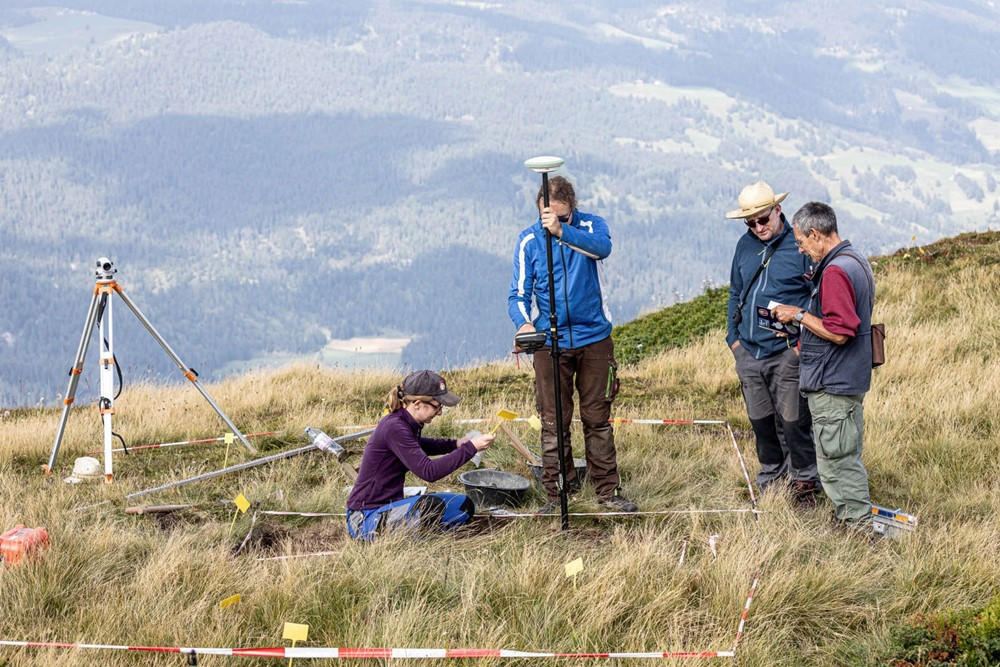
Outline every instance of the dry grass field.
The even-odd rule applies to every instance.
[[[236,555],[255,511],[343,512],[348,479],[332,458],[318,452],[125,502],[125,494],[222,467],[226,446],[215,443],[116,455],[114,485],[63,485],[75,457],[100,446],[99,422],[91,405],[73,410],[54,480],[42,475],[60,415],[55,410],[7,410],[0,422],[0,526],[47,526],[53,544],[44,557],[0,571],[0,639],[164,646],[281,646],[284,621],[310,625],[309,646],[356,647],[494,648],[564,652],[730,650],[755,572],[761,577],[736,660],[739,665],[878,665],[890,630],[914,614],[984,604],[1000,587],[1000,446],[1000,234],[969,235],[879,260],[877,317],[888,325],[887,364],[878,370],[866,403],[865,454],[874,502],[919,515],[919,529],[904,538],[871,542],[833,529],[827,504],[800,514],[780,492],[761,497],[759,521],[748,514],[681,513],[625,518],[574,518],[567,533],[552,518],[496,519],[455,535],[418,540],[392,536],[370,546],[347,541],[342,519],[259,516],[245,548]],[[294,367],[232,379],[208,388],[243,432],[278,431],[277,435],[254,440],[262,455],[305,444],[302,428],[374,423],[394,375]],[[622,425],[616,431],[626,493],[647,510],[747,509],[750,496],[726,430],[716,427]],[[623,369],[623,388],[615,417],[724,419],[733,424],[752,476],[757,468],[730,355],[719,330],[682,348],[670,350]],[[133,445],[218,436],[225,428],[191,386],[128,386],[117,403],[116,428]],[[449,373],[450,386],[464,401],[425,431],[429,434],[462,434],[457,419],[493,416],[501,408],[532,415],[531,371],[506,362]],[[183,665],[178,655],[0,647],[0,665]],[[484,465],[529,474],[502,435],[484,457]],[[192,509],[168,515],[127,516],[126,505],[192,503]],[[231,528],[233,506],[218,503],[242,493],[256,505]],[[204,656],[199,665],[275,664],[262,658]],[[592,490],[584,488],[570,510],[597,511]],[[574,584],[564,577],[563,565],[580,556],[585,568]],[[229,453],[230,464],[254,458],[237,445]],[[317,551],[332,554],[286,560],[259,559]],[[223,611],[218,602],[238,592],[243,601]],[[514,429],[531,445],[537,437],[521,422]],[[461,490],[454,475],[431,488]],[[73,509],[105,500],[110,503],[80,513]],[[348,446],[356,465],[363,442]],[[711,535],[717,536],[717,559],[708,547]],[[726,664],[720,659],[675,662]]]

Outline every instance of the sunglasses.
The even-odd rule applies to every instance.
[[[572,213],[562,216],[557,216],[558,220],[562,223],[567,223],[572,217]]]
[[[767,213],[753,220],[747,219],[743,220],[748,228],[752,229],[760,225],[766,225],[769,221],[774,210],[773,206]]]

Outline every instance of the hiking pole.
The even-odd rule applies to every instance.
[[[565,454],[561,399],[561,389],[559,359],[560,355],[558,339],[553,256],[553,245],[551,232],[546,230],[546,249],[550,312],[549,314],[551,355],[552,361],[555,407],[556,437],[559,467],[558,482],[560,501],[562,530],[568,530],[569,524],[568,502],[565,481],[566,459]],[[545,208],[549,208],[550,202],[548,173],[561,167],[565,163],[562,158],[551,156],[539,156],[525,161],[525,166],[542,176],[543,203]]]

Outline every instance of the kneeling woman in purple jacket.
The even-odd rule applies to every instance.
[[[452,493],[433,493],[404,499],[404,479],[408,470],[427,482],[437,481],[458,469],[493,442],[494,435],[478,435],[470,440],[431,439],[420,436],[422,429],[447,407],[456,406],[461,399],[447,390],[445,380],[431,370],[415,371],[390,392],[386,402],[389,413],[380,421],[365,447],[358,476],[347,500],[347,527],[351,538],[370,540],[380,533],[402,527],[427,529],[448,530],[464,523],[474,515],[474,505],[466,495]],[[433,460],[428,455],[440,455]]]

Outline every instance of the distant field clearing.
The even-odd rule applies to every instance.
[[[411,340],[411,338],[355,337],[348,339],[336,339],[329,341],[323,349],[311,354],[284,352],[268,353],[248,360],[236,361],[226,364],[221,371],[221,375],[242,374],[255,369],[275,368],[302,363],[307,364],[314,364],[318,362],[324,365],[352,369],[362,369],[397,370],[401,367],[402,351]]]
[[[339,339],[331,340],[326,346],[326,350],[352,352],[362,354],[401,354],[403,349],[412,340],[408,338],[371,338],[356,337],[348,339]]]
[[[30,14],[39,20],[32,23],[0,31],[0,36],[20,51],[30,55],[52,55],[70,52],[94,44],[112,43],[135,35],[160,32],[161,26],[150,23],[105,16],[91,12],[49,7],[31,10]]]
[[[660,83],[635,82],[617,84],[610,87],[610,93],[621,96],[631,96],[658,100],[670,104],[674,104],[686,99],[690,101],[702,103],[715,115],[724,116],[736,102],[734,98],[714,88],[694,87],[676,87]]]

